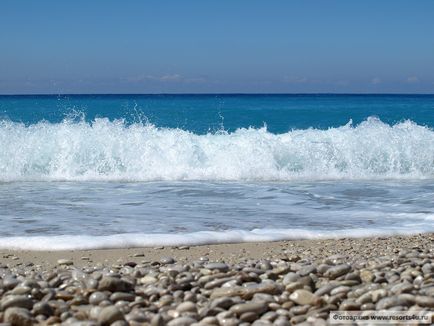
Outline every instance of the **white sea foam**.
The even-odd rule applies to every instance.
[[[257,229],[249,231],[241,230],[232,230],[221,232],[208,231],[180,234],[120,234],[105,236],[70,235],[56,236],[12,237],[0,238],[0,249],[23,250],[72,250],[105,249],[162,246],[193,245],[218,244],[227,243],[260,242],[303,239],[325,239],[349,237],[366,237],[399,234],[415,234],[429,231],[425,229],[416,229],[406,230],[401,228],[388,230],[368,229],[361,229],[339,230],[317,232],[304,229]]]
[[[329,180],[338,179],[362,180],[379,179],[428,179],[434,177],[434,130],[408,121],[391,126],[374,118],[370,118],[356,127],[348,124],[339,128],[295,130],[282,134],[269,133],[266,129],[240,129],[231,133],[224,132],[202,135],[179,129],[158,128],[150,124],[138,124],[126,125],[121,121],[112,122],[106,119],[97,119],[91,123],[66,121],[56,124],[42,122],[29,126],[8,121],[0,121],[0,181],[41,181],[64,180],[76,181],[97,180],[151,181],[160,180],[173,181],[186,180],[245,181]]]

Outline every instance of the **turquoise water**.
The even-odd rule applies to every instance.
[[[63,249],[230,242],[422,232],[434,230],[434,96],[374,95],[103,95],[99,96],[0,96],[0,248]]]
[[[69,117],[79,118],[83,115],[87,121],[94,121],[95,118],[122,119],[128,123],[148,121],[159,127],[178,128],[200,134],[217,131],[223,128],[228,131],[249,127],[260,128],[266,125],[270,133],[284,133],[294,129],[318,128],[323,129],[345,125],[351,120],[356,125],[370,117],[377,117],[385,123],[392,125],[408,119],[420,125],[434,127],[434,95],[100,95],[75,95],[73,96],[0,96],[0,119],[32,124],[44,120],[54,123],[58,123]]]

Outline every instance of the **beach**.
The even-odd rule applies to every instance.
[[[62,325],[87,326],[290,326],[359,325],[434,325],[434,69],[434,1],[353,1],[193,1],[74,1],[0,1],[2,44],[0,55],[0,326]]]
[[[24,251],[0,250],[0,322],[22,325],[66,323],[80,325],[289,325],[326,325],[330,310],[353,310],[434,311],[434,233],[425,233],[409,236],[397,236],[316,240],[302,240],[192,246],[64,251]]]

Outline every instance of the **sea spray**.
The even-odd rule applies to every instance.
[[[427,127],[406,121],[393,125],[386,124],[375,118],[370,118],[356,126],[349,124],[336,128],[295,130],[280,134],[269,133],[266,128],[239,129],[232,133],[222,132],[199,135],[180,129],[159,128],[151,124],[138,123],[127,125],[121,120],[110,121],[102,117],[91,122],[65,120],[61,123],[40,122],[29,126],[19,123],[7,121],[0,122],[0,181],[54,181],[58,180],[81,181],[91,180],[110,181],[171,181],[190,180],[213,181],[270,181],[347,179],[351,180],[390,179],[428,179],[434,177],[434,131]]]

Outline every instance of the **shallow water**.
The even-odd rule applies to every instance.
[[[429,182],[354,182],[336,181],[331,182],[254,183],[166,182],[132,183],[108,182],[24,182],[4,183],[0,185],[0,216],[3,226],[0,232],[0,246],[12,246],[50,248],[43,244],[52,236],[67,235],[58,245],[62,247],[68,244],[76,248],[110,247],[110,235],[129,234],[121,240],[121,246],[143,242],[150,234],[154,235],[151,245],[163,245],[175,240],[177,244],[242,241],[245,236],[251,240],[284,239],[347,236],[434,231],[434,185]],[[47,237],[29,245],[26,239],[10,239],[18,236],[40,236]],[[219,232],[211,235],[217,239],[210,239],[210,233],[196,234],[193,243],[190,234],[202,231]],[[233,234],[233,230],[256,230],[252,233]],[[99,237],[74,238],[83,235]],[[171,240],[174,233],[180,236]]]
[[[134,96],[0,97],[0,193],[0,248],[50,249],[99,248],[176,244],[192,244],[308,238],[361,236],[397,233],[415,233],[434,230],[434,96]]]

